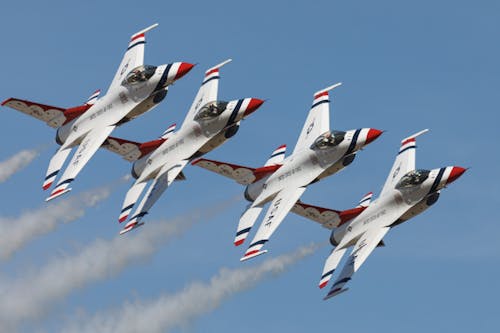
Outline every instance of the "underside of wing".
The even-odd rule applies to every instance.
[[[347,282],[351,280],[352,276],[360,267],[371,253],[377,246],[381,242],[383,238],[390,229],[390,227],[378,227],[367,230],[357,241],[351,253],[340,274],[324,299],[327,299],[337,295],[347,290],[344,286]]]
[[[253,183],[256,179],[254,172],[256,169],[248,167],[213,160],[203,159],[197,159],[191,164],[205,169],[219,174],[223,176],[234,180],[240,184],[247,185]]]
[[[308,149],[321,134],[328,132],[330,128],[329,111],[329,91],[341,85],[340,82],[315,93],[313,103],[303,127],[298,140],[294,149],[294,152],[304,149]]]
[[[128,161],[133,162],[145,156],[153,151],[159,147],[166,139],[161,138],[156,140],[149,141],[144,143],[140,143],[114,137],[108,137],[103,144],[102,147],[121,156]]]
[[[113,137],[108,137],[101,146],[104,148],[123,157],[126,160],[131,162],[135,161],[141,157],[141,152],[139,148],[142,143],[135,142]]]
[[[292,207],[292,212],[299,215],[311,220],[320,223],[324,227],[331,230],[332,229],[340,226],[357,216],[364,210],[366,209],[366,206],[359,206],[354,208],[341,211],[310,205],[299,201]]]
[[[247,260],[260,254],[265,253],[261,249],[278,227],[296,202],[305,191],[306,187],[300,187],[298,188],[284,189],[278,193],[271,203],[261,224],[254,238],[244,256],[244,257],[239,260]]]
[[[66,110],[65,108],[56,107],[52,106],[19,99],[13,98],[9,98],[2,103],[2,106],[6,106],[26,114],[40,120],[44,122],[51,127],[56,128],[62,126],[66,122],[66,118],[64,114]]]
[[[306,204],[299,201],[295,203],[291,210],[294,213],[316,222],[320,224],[324,227],[328,229],[332,229],[338,226],[341,220],[340,221],[339,211],[334,210]]]

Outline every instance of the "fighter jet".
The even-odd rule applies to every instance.
[[[51,127],[56,128],[56,141],[60,147],[50,161],[42,189],[47,190],[52,185],[64,163],[73,148],[79,146],[51,194],[46,200],[50,200],[70,191],[68,187],[85,165],[111,133],[115,127],[129,121],[150,110],[163,100],[167,94],[168,86],[191,70],[194,65],[183,62],[177,62],[159,66],[144,65],[145,33],[159,25],[155,24],[132,35],[128,47],[108,90],[101,98],[99,90],[92,94],[87,102],[80,106],[69,108],[56,107],[10,97],[1,104],[15,109],[43,121]]]
[[[337,211],[301,203],[297,208],[296,212],[317,222],[321,223],[332,230],[330,240],[331,244],[335,247],[326,261],[320,281],[319,288],[325,287],[348,248],[353,247],[344,267],[324,299],[330,298],[348,290],[344,286],[376,247],[384,246],[383,238],[391,228],[405,222],[426,210],[438,200],[441,190],[461,176],[467,170],[461,167],[451,166],[429,170],[415,169],[415,159],[416,137],[428,131],[424,130],[402,140],[400,149],[382,190],[378,198],[372,203],[368,200],[356,208],[345,211]]]
[[[186,179],[182,172],[187,163],[214,149],[236,134],[239,128],[241,121],[261,106],[264,101],[256,98],[245,98],[227,102],[218,100],[219,69],[232,60],[230,59],[207,70],[204,78],[197,94],[180,129],[174,133],[175,125],[170,126],[159,139],[142,144],[112,137],[107,139],[104,147],[121,155],[126,159],[134,162],[132,169],[132,176],[137,179],[126,195],[119,218],[119,222],[124,222],[127,218],[146,187],[147,183],[151,181],[150,185],[129,221],[120,233],[125,233],[144,224],[141,220],[161,195],[171,184],[175,180]]]
[[[346,131],[331,131],[329,117],[329,91],[339,86],[339,82],[315,93],[313,103],[293,152],[288,158],[284,159],[286,147],[282,146],[275,150],[265,166],[257,169],[205,159],[196,160],[193,164],[234,179],[241,184],[246,185],[245,198],[251,202],[240,218],[234,243],[237,247],[243,243],[263,208],[266,203],[271,202],[263,221],[244,256],[240,260],[246,260],[267,252],[261,249],[310,184],[322,179],[335,173],[352,163],[358,151],[379,137],[382,131],[371,128],[365,128]]]

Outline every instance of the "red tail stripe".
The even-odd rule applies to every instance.
[[[136,35],[131,38],[131,42],[142,37],[143,39],[145,36],[145,35],[143,32],[142,34]]]
[[[328,96],[328,91],[324,91],[324,92],[319,93],[314,96],[314,100],[315,99],[319,98],[323,96]]]
[[[402,144],[402,146],[406,144],[411,142],[415,142],[416,141],[415,138],[411,138],[409,139],[408,139],[402,142],[401,146]]]

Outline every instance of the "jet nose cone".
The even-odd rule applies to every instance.
[[[378,129],[370,128],[367,134],[367,136],[365,144],[369,144],[370,143],[377,139],[383,132],[379,130]]]
[[[259,99],[255,98],[251,98],[249,103],[244,113],[244,116],[247,116],[257,110],[264,102],[264,100]]]
[[[455,166],[453,166],[449,176],[448,175],[447,184],[448,184],[454,181],[460,177],[467,169],[461,167]]]
[[[189,63],[183,62],[181,62],[179,66],[179,68],[175,77],[175,81],[176,80],[182,77],[190,71],[194,66],[194,65]]]

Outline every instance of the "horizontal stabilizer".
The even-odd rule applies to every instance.
[[[46,202],[50,201],[60,196],[61,196],[66,193],[71,191],[71,188],[65,188],[67,189],[56,190],[53,192],[52,193],[49,197],[45,199]]]
[[[325,287],[328,283],[341,260],[346,250],[345,248],[341,249],[334,249],[329,256],[325,262],[321,278],[319,284],[319,288],[321,289]]]
[[[235,237],[234,244],[236,246],[243,244],[255,222],[262,210],[263,206],[252,206],[250,205],[245,211],[240,218],[239,223],[237,228],[237,232]]]
[[[137,223],[136,221],[132,222],[132,221],[126,225],[124,229],[121,230],[119,234],[122,235],[134,229],[138,228],[143,225],[144,225],[144,222]]]
[[[341,289],[343,288],[339,288],[334,290],[333,290],[328,293],[323,299],[324,300],[326,300],[338,295],[349,290],[349,288]]]
[[[249,253],[244,256],[245,257],[240,258],[241,263],[242,262],[247,260],[261,255],[267,253],[267,250],[261,250],[263,251],[258,251],[253,253]]]

